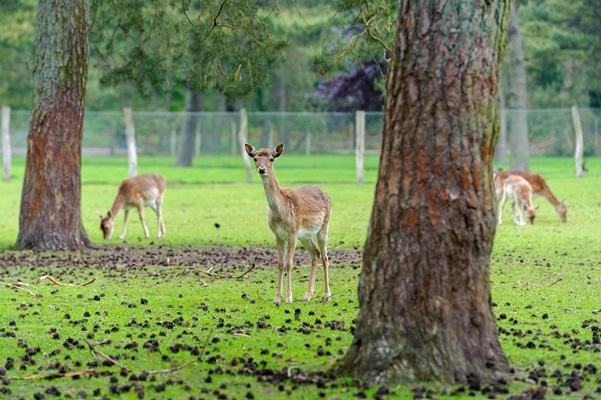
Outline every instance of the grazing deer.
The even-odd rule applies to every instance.
[[[255,161],[256,170],[261,177],[268,205],[268,225],[274,234],[277,246],[279,275],[276,295],[273,303],[281,303],[284,271],[287,275],[286,303],[292,303],[291,274],[293,263],[293,257],[298,239],[307,250],[311,258],[311,267],[308,288],[303,300],[308,301],[313,297],[318,259],[323,265],[325,287],[323,301],[328,302],[330,298],[330,290],[329,286],[327,246],[328,226],[331,213],[331,202],[329,196],[316,186],[310,185],[293,188],[280,188],[273,169],[273,161],[282,154],[284,148],[283,144],[279,144],[273,151],[265,148],[257,150],[249,144],[245,144],[246,153]]]
[[[116,197],[111,208],[105,216],[100,215],[101,221],[100,227],[103,232],[104,239],[110,239],[114,229],[114,221],[120,210],[124,209],[124,223],[122,232],[119,237],[121,240],[125,239],[129,209],[136,207],[145,233],[145,238],[149,238],[149,233],[145,222],[144,213],[144,207],[151,207],[157,215],[158,219],[157,233],[157,237],[164,237],[166,232],[163,219],[162,208],[163,198],[166,187],[166,179],[158,174],[152,173],[147,173],[123,180],[120,186]]]
[[[526,225],[523,214],[525,210],[528,214],[528,219],[532,225],[536,216],[536,210],[532,204],[532,197],[533,193],[531,185],[523,178],[517,175],[513,175],[506,178],[503,183],[502,197],[499,208],[498,224],[502,224],[502,213],[506,202],[509,198],[513,198],[512,208],[514,217],[514,222],[518,225]]]
[[[521,171],[505,171],[501,170],[496,172],[494,176],[497,200],[501,199],[503,188],[503,182],[510,176],[519,176],[525,179],[530,185],[532,189],[533,195],[544,196],[553,206],[562,222],[567,222],[567,208],[565,202],[565,198],[560,202],[552,192],[543,177],[536,173]]]

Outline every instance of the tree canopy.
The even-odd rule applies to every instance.
[[[188,0],[167,4],[161,0],[141,0],[125,2],[114,0],[92,2],[93,27],[91,39],[100,60],[98,66],[102,72],[101,81],[115,85],[120,83],[134,82],[139,90],[145,91],[150,87],[168,92],[176,84],[200,93],[212,88],[231,97],[244,96],[267,79],[270,69],[282,60],[282,52],[286,45],[285,35],[272,35],[271,19],[277,11],[276,6],[258,6],[256,2],[247,0],[234,2],[223,0],[198,1]]]
[[[102,0],[91,2],[91,59],[87,109],[120,109],[126,100],[137,108],[151,109],[160,105],[154,101],[149,103],[149,92],[153,96],[171,91],[171,110],[182,110],[184,106],[184,89],[204,90],[203,99],[207,110],[219,109],[221,103],[213,100],[221,90],[234,97],[249,93],[244,105],[250,110],[273,110],[300,111],[315,109],[310,101],[316,87],[331,84],[321,82],[337,78],[349,85],[342,93],[353,90],[353,84],[347,79],[363,65],[380,62],[387,57],[391,44],[398,2],[393,0],[298,0],[284,3],[251,1],[187,0],[182,2]],[[530,108],[601,105],[601,29],[598,24],[601,0],[546,0],[517,2],[526,63]],[[0,44],[4,50],[0,62],[0,104],[23,109],[31,107],[31,80],[36,0],[0,0]],[[382,90],[383,80],[379,80],[374,88]],[[235,65],[234,70],[223,68],[225,64]],[[144,93],[141,97],[134,90],[136,86]],[[508,59],[506,55],[503,70],[507,69]],[[260,67],[251,72],[250,64]]]

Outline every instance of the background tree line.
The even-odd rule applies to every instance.
[[[194,34],[202,36],[205,31],[187,29],[186,25],[198,12],[201,2],[190,1],[188,15],[174,13],[166,2],[122,2],[106,0],[92,3],[90,61],[86,106],[87,110],[118,110],[127,105],[139,110],[159,110],[180,111],[191,107],[201,110],[225,110],[243,105],[251,111],[371,110],[380,110],[386,65],[384,61],[391,45],[397,6],[395,1],[385,0],[368,3],[369,7],[357,1],[301,0],[275,8],[266,2],[243,2],[258,5],[267,18],[269,31],[273,38],[280,38],[281,52],[272,50],[271,55],[282,58],[271,64],[255,59],[260,79],[254,79],[252,87],[241,87],[227,94],[218,86],[189,84],[197,77],[182,66],[195,64],[188,56],[196,53],[198,66],[202,63],[202,56],[209,57],[226,48],[226,53],[245,48],[233,42],[222,42],[217,34],[202,37],[203,48],[190,47]],[[528,88],[527,108],[567,107],[576,104],[586,107],[601,107],[601,28],[598,23],[601,11],[601,0],[556,0],[526,1],[516,0],[516,5]],[[33,52],[37,0],[0,0],[0,44],[3,56],[0,60],[0,103],[16,109],[31,108]],[[512,108],[510,86],[515,74],[511,67],[513,45],[509,47],[502,68],[503,93],[508,107]],[[110,36],[119,23],[127,23],[127,29]],[[221,2],[203,2],[214,4],[206,10],[217,10]],[[204,12],[207,22],[211,23],[212,12]],[[170,58],[162,55],[169,45]],[[168,45],[161,42],[160,38],[169,38]],[[139,56],[137,64],[130,61]],[[199,97],[191,98],[193,92]]]

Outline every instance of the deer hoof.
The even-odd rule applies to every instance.
[[[308,293],[306,294],[305,295],[303,299],[305,301],[310,301],[312,297],[312,295]]]

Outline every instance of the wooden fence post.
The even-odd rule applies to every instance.
[[[124,108],[124,117],[125,131],[127,143],[128,152],[129,168],[129,177],[137,176],[137,154],[135,138],[135,128],[134,126],[132,109],[128,107],[129,108]]]
[[[2,106],[2,116],[1,127],[2,143],[3,165],[3,179],[5,182],[9,182],[11,178],[11,157],[10,136],[9,132],[10,120],[10,107],[6,106]]]
[[[583,134],[581,122],[578,108],[575,104],[572,108],[572,115],[575,134],[575,165],[576,177],[581,177],[583,173]]]
[[[245,108],[240,109],[240,126],[239,133],[238,137],[241,148],[243,161],[245,167],[247,179],[248,183],[252,182],[252,173],[250,160],[245,150],[245,145],[247,142],[247,134],[248,125],[247,112]]]
[[[311,133],[309,132],[307,132],[305,138],[305,155],[308,156],[311,154]]]
[[[355,131],[356,135],[355,144],[356,168],[356,173],[357,183],[364,183],[364,164],[365,142],[365,111],[359,110],[356,112]]]

